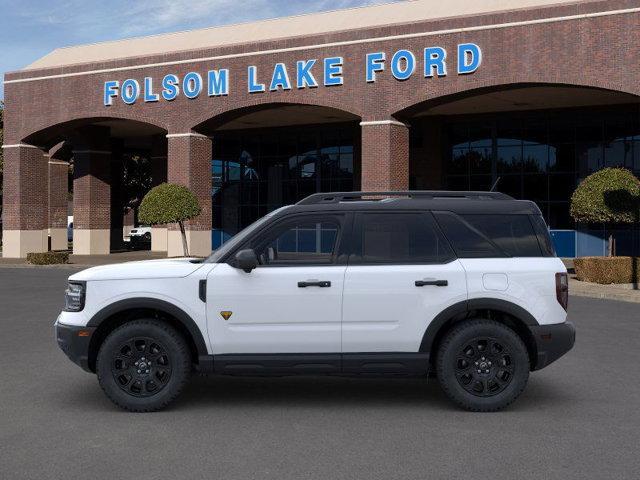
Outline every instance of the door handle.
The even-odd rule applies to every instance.
[[[307,280],[309,281],[302,281],[298,282],[298,287],[300,288],[313,287],[313,286],[317,287],[326,288],[331,286],[331,282],[329,281]]]
[[[448,286],[448,281],[446,280],[417,280],[415,281],[415,285],[416,287],[429,286],[436,286],[441,287]]]

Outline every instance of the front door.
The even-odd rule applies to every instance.
[[[342,291],[346,265],[339,265],[338,257],[345,215],[301,215],[286,218],[249,240],[240,249],[253,248],[258,256],[260,265],[249,273],[224,263],[216,265],[209,275],[207,282],[207,306],[208,330],[215,354],[282,354],[339,353],[341,344]]]

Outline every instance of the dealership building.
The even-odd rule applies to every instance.
[[[560,255],[570,256],[603,252],[606,233],[597,228],[576,226],[569,216],[569,198],[580,180],[606,166],[623,166],[640,174],[640,7],[637,1],[489,0],[410,1],[57,49],[22,70],[5,74],[5,105],[3,217],[3,257],[24,257],[28,253],[67,248],[68,165],[73,164],[73,249],[75,254],[107,254],[122,241],[122,155],[137,154],[151,160],[151,185],[167,182],[185,185],[196,194],[203,212],[186,226],[191,253],[204,255],[251,222],[277,208],[319,191],[436,189],[461,190],[496,190],[537,202],[551,229]],[[153,228],[152,248],[174,256],[183,253],[178,229],[171,225]]]

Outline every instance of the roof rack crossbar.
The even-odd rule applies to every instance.
[[[415,199],[426,199],[449,198],[499,200],[512,200],[513,198],[501,192],[477,191],[356,191],[352,192],[335,192],[319,193],[313,194],[297,202],[297,205],[305,205],[333,203],[337,203],[345,201],[357,201],[368,200],[364,197],[407,197]]]

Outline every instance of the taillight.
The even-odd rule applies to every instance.
[[[555,273],[556,288],[556,292],[557,300],[564,309],[567,312],[568,304],[569,289],[568,282],[568,277],[567,273],[563,272]]]

